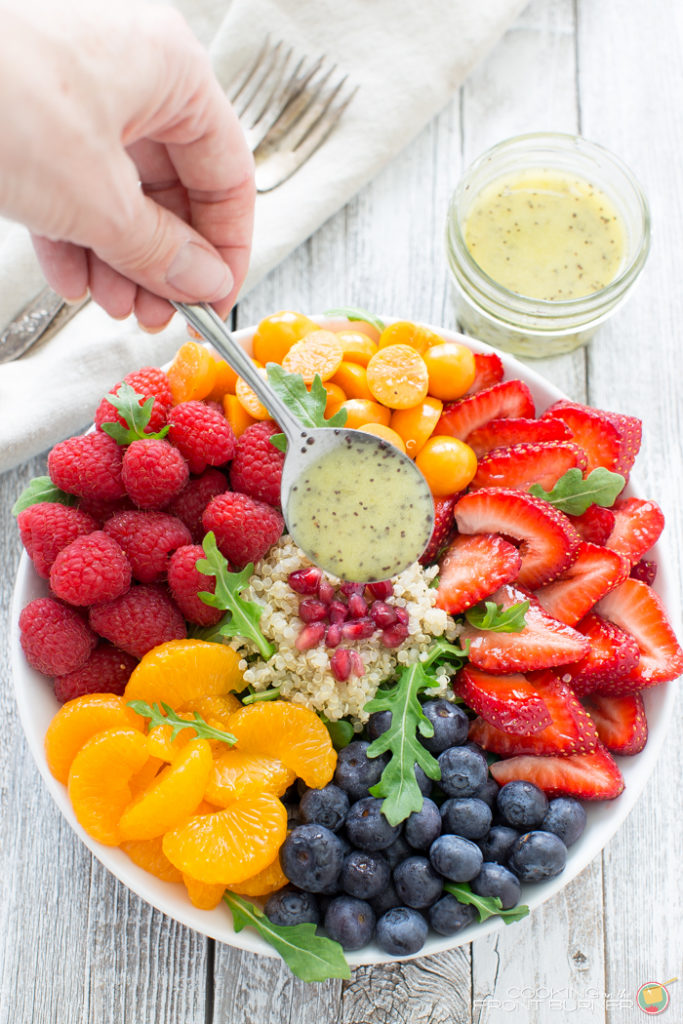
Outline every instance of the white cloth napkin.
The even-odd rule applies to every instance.
[[[302,169],[275,191],[258,196],[252,262],[243,295],[367,183],[445,106],[473,66],[490,49],[524,5],[525,0],[421,0],[314,0],[231,0],[169,0],[179,6],[204,42],[208,42],[218,77],[225,86],[256,57],[265,33],[294,46],[298,55],[328,55],[360,89],[333,133]],[[102,394],[134,368],[167,362],[187,335],[178,317],[161,334],[149,335],[138,330],[133,318],[120,324],[91,303],[52,339],[15,362],[0,365],[0,472],[86,426]],[[45,285],[24,228],[0,223],[0,329]]]

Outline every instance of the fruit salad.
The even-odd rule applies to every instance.
[[[617,757],[636,756],[648,740],[643,691],[673,680],[683,671],[683,654],[655,589],[656,561],[649,555],[665,524],[658,505],[624,492],[641,443],[641,423],[633,417],[562,400],[539,410],[525,382],[506,378],[501,359],[404,320],[387,325],[360,310],[320,324],[289,310],[264,318],[253,335],[252,354],[257,367],[306,425],[367,430],[415,459],[432,492],[436,524],[421,560],[393,579],[364,585],[337,579],[311,563],[286,534],[279,498],[285,439],[257,397],[227,364],[194,339],[184,343],[167,371],[146,367],[113,386],[95,411],[93,431],[56,444],[48,456],[48,475],[34,480],[14,506],[22,542],[46,591],[20,612],[20,641],[28,664],[49,679],[61,706],[44,737],[48,768],[67,790],[77,821],[92,839],[122,849],[140,868],[184,889],[196,907],[231,909],[235,930],[253,926],[306,981],[349,976],[345,954],[374,942],[388,956],[414,956],[432,932],[447,937],[495,914],[509,924],[526,916],[525,887],[560,874],[586,823],[585,801],[616,800],[625,786]]]

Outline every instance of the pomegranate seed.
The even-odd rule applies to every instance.
[[[366,616],[368,611],[368,607],[364,598],[359,594],[354,593],[349,596],[348,603],[349,612],[352,618],[356,619]]]
[[[299,616],[305,623],[310,623],[323,620],[327,618],[328,606],[321,601],[314,598],[306,598],[299,603]]]
[[[297,593],[304,594],[316,594],[322,575],[321,571],[315,567],[309,567],[296,570],[289,574],[288,579],[288,583],[291,589]]]
[[[364,588],[364,584],[349,582],[343,582],[340,587],[342,593],[349,597],[356,594],[362,595]]]
[[[341,636],[347,640],[359,640],[369,638],[374,634],[376,627],[374,622],[369,617],[365,617],[344,622],[340,624]]]
[[[327,647],[337,647],[341,640],[341,627],[339,623],[333,623],[327,628],[325,635],[325,643]]]
[[[378,628],[384,629],[395,624],[398,620],[396,609],[391,605],[381,600],[375,600],[370,607],[370,616],[373,620]]]
[[[337,681],[342,682],[347,681],[351,673],[352,662],[351,653],[347,648],[337,648],[332,655],[330,659],[330,664],[331,670]]]
[[[386,580],[384,581],[378,581],[368,584],[367,587],[373,597],[380,600],[386,600],[388,597],[393,595],[393,586],[390,580]]]
[[[353,675],[360,677],[364,675],[365,671],[365,667],[362,656],[357,650],[351,650],[350,654],[351,656],[351,670]]]
[[[336,599],[329,604],[329,619],[331,623],[337,623],[345,621],[349,616],[349,608],[343,601]]]
[[[323,639],[325,632],[325,625],[321,622],[314,622],[304,626],[295,642],[296,648],[300,651],[305,651],[313,648]]]
[[[632,567],[629,575],[649,585],[653,584],[657,574],[657,564],[653,561],[642,559]]]
[[[407,627],[409,623],[409,614],[407,610],[403,607],[399,606],[394,606],[398,622],[406,626]]]
[[[326,579],[322,577],[319,582],[318,589],[318,596],[325,604],[329,604],[334,600],[335,592],[333,585]]]
[[[393,625],[388,627],[382,631],[381,636],[382,643],[389,648],[397,648],[408,636],[408,626],[400,622],[398,622]]]

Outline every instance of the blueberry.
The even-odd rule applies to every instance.
[[[287,813],[287,826],[289,830],[303,823],[300,814],[298,802],[296,803],[283,802]]]
[[[428,913],[430,924],[433,930],[442,935],[449,936],[455,934],[471,923],[477,920],[478,916],[475,908],[471,905],[461,903],[452,894],[446,894],[430,907]]]
[[[567,797],[559,797],[550,801],[547,811],[540,825],[541,830],[556,834],[564,843],[568,848],[579,839],[583,832],[586,824],[587,816],[583,805],[573,798]]]
[[[392,714],[389,710],[372,713],[368,720],[367,727],[368,735],[372,741],[388,730],[391,724]]]
[[[455,882],[468,882],[480,872],[483,861],[483,854],[477,845],[468,839],[455,835],[443,835],[436,839],[432,844],[429,851],[429,858],[435,870],[444,877]]]
[[[369,788],[378,782],[388,760],[386,756],[382,755],[376,758],[368,758],[367,753],[369,742],[362,740],[355,740],[338,752],[338,758],[333,780],[335,784],[347,793],[352,802],[368,795]]]
[[[397,893],[405,905],[418,909],[428,907],[439,898],[443,890],[443,880],[434,870],[429,860],[425,857],[413,856],[399,864],[394,870],[393,875],[394,885]]]
[[[353,850],[344,860],[339,881],[341,889],[349,895],[365,900],[369,900],[379,895],[389,883],[391,876],[391,870],[387,861],[381,854],[358,850]]]
[[[521,889],[519,881],[515,874],[499,863],[483,862],[480,873],[470,883],[471,890],[478,895],[485,896],[500,897],[503,909],[508,909],[515,906],[518,902],[521,894]]]
[[[418,733],[418,738],[423,746],[434,755],[438,755],[448,748],[462,745],[467,739],[469,720],[466,714],[458,705],[444,699],[436,699],[425,702],[422,706],[422,711],[435,728],[432,737],[425,737]]]
[[[390,882],[380,894],[369,901],[378,918],[389,910],[402,905],[402,902],[395,889],[392,882]]]
[[[440,810],[442,821],[442,831],[475,840],[482,839],[490,830],[492,819],[492,813],[490,807],[483,801],[475,797],[468,797],[460,799],[450,798],[443,803]]]
[[[375,929],[376,915],[368,902],[345,895],[334,898],[327,908],[324,919],[324,927],[330,937],[341,944],[344,949],[350,951],[359,949],[366,945],[371,939]]]
[[[528,832],[518,838],[511,848],[508,860],[508,867],[523,881],[539,881],[557,876],[562,872],[566,864],[567,848],[560,838],[553,833],[536,830]]]
[[[374,851],[383,850],[390,846],[401,832],[400,826],[391,826],[381,811],[383,800],[372,797],[366,797],[355,802],[351,807],[346,819],[346,830],[348,838],[352,845],[363,850]]]
[[[280,849],[280,860],[283,871],[293,885],[310,892],[318,892],[329,891],[330,886],[335,884],[342,867],[342,846],[335,834],[323,826],[315,824],[304,824],[296,827],[289,833]]]
[[[496,804],[496,798],[500,788],[498,784],[492,776],[489,776],[483,786],[476,793],[477,798],[484,801],[493,811]]]
[[[548,808],[548,801],[543,791],[532,783],[525,780],[515,780],[508,783],[501,788],[497,797],[497,810],[504,824],[525,831],[539,826]]]
[[[467,746],[460,747],[450,747],[439,755],[438,760],[441,771],[440,787],[448,797],[472,797],[486,782],[488,775],[488,769],[485,759]]]
[[[401,906],[389,910],[378,919],[376,930],[376,938],[377,944],[384,952],[397,956],[414,954],[422,948],[426,939],[428,929],[426,921],[417,910]]]
[[[315,895],[288,886],[272,894],[267,901],[265,908],[266,915],[274,924],[286,926],[307,923],[311,923],[317,925],[320,921],[320,913],[317,899]]]
[[[431,794],[433,782],[426,774],[419,764],[416,763],[414,767],[416,780],[419,788],[422,795],[427,797]]]
[[[390,846],[382,850],[383,855],[387,860],[391,869],[395,868],[397,864],[409,857],[414,855],[414,850],[409,845],[401,833],[392,843]]]
[[[404,823],[404,837],[413,848],[424,850],[428,849],[432,842],[440,835],[442,824],[439,809],[431,799],[425,798],[420,810],[412,812]]]
[[[511,846],[520,835],[516,830],[503,825],[496,825],[490,829],[489,834],[478,842],[485,861],[506,864]]]
[[[320,824],[337,833],[342,826],[349,809],[350,803],[347,793],[331,782],[322,789],[309,789],[302,796],[300,802],[300,817],[303,822]]]

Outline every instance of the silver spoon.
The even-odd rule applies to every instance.
[[[434,522],[434,505],[429,487],[415,463],[391,444],[371,434],[344,428],[305,428],[260,374],[210,305],[173,303],[192,327],[214,347],[239,376],[245,380],[285,433],[288,442],[281,483],[281,502],[285,523],[294,541],[314,563],[343,580],[362,583],[387,579],[406,569],[420,557],[430,538]]]

